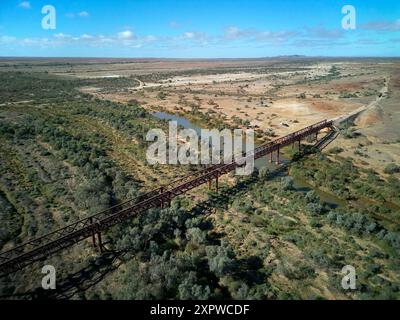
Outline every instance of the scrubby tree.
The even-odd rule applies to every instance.
[[[294,181],[292,177],[287,176],[287,177],[282,178],[282,186],[283,190],[287,191],[295,189],[294,188]]]
[[[209,270],[219,277],[221,277],[226,275],[233,271],[236,265],[234,258],[234,254],[231,248],[223,241],[220,246],[210,246],[206,247],[206,252],[208,260]]]
[[[384,172],[387,174],[399,173],[400,171],[400,166],[399,166],[394,163],[392,163],[388,164],[384,169]]]
[[[313,203],[315,204],[320,202],[320,198],[318,194],[313,190],[312,190],[308,192],[307,193],[305,197],[307,203]]]
[[[186,235],[187,239],[196,245],[200,245],[205,243],[206,241],[206,234],[199,228],[191,228],[186,231]]]
[[[198,280],[195,272],[191,271],[185,276],[183,282],[179,284],[178,289],[179,295],[179,299],[186,300],[206,300],[210,298],[211,293],[210,289],[208,285],[203,286],[203,285],[198,284]]]
[[[258,172],[258,176],[260,179],[264,179],[267,178],[270,173],[270,170],[266,167],[262,167]]]

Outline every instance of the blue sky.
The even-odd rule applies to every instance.
[[[34,56],[113,57],[215,58],[260,57],[284,55],[335,56],[400,56],[400,0],[350,0],[346,1],[330,0],[319,1],[283,0],[276,1],[260,0],[127,0],[118,1],[92,0],[81,1],[66,0],[0,0],[0,56]],[[344,5],[352,5],[356,10],[356,30],[345,30],[341,27],[344,14],[340,11]],[[41,25],[44,15],[41,11],[44,5],[52,5],[56,10],[56,30],[44,30]]]

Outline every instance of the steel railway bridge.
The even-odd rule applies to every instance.
[[[300,147],[301,140],[312,135],[318,136],[320,130],[329,129],[331,134],[334,128],[333,121],[324,120],[295,132],[258,147],[235,161],[227,164],[212,165],[205,169],[188,175],[169,184],[158,188],[136,198],[114,206],[106,210],[83,219],[50,233],[17,246],[8,251],[0,253],[0,277],[12,273],[62,250],[88,238],[92,238],[93,244],[102,250],[103,246],[102,239],[102,232],[119,223],[146,211],[151,208],[169,206],[172,199],[207,182],[211,189],[211,184],[214,179],[217,192],[219,177],[232,171],[241,166],[245,158],[250,157],[259,158],[270,155],[270,162],[272,162],[272,154],[276,152],[276,163],[280,163],[280,150],[284,147],[298,142]]]

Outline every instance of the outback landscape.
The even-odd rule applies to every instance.
[[[213,187],[202,186],[174,199],[170,207],[153,209],[113,227],[103,235],[104,250],[100,251],[88,240],[50,256],[45,262],[57,267],[57,290],[45,291],[40,286],[42,260],[0,278],[0,296],[4,299],[46,298],[97,299],[400,299],[400,58],[311,58],[303,56],[284,56],[275,58],[243,59],[172,59],[0,58],[0,251],[5,252],[30,239],[36,238],[173,181],[204,167],[191,165],[149,165],[146,160],[146,133],[153,128],[167,129],[169,119],[189,128],[255,129],[257,145],[269,142],[323,120],[333,120],[339,134],[323,149],[313,147],[314,141],[303,141],[302,149],[289,147],[281,151],[285,162],[280,166],[269,164],[262,158],[252,176],[240,177],[229,174],[221,178],[219,192]],[[343,290],[341,269],[347,265],[353,266],[357,273],[357,290]]]

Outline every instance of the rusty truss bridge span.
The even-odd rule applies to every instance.
[[[92,238],[94,245],[102,249],[102,232],[117,224],[152,208],[170,205],[172,199],[201,185],[208,183],[211,189],[211,182],[215,179],[217,192],[219,177],[232,171],[241,166],[245,158],[252,157],[256,159],[269,155],[272,163],[272,154],[276,152],[276,161],[279,165],[280,149],[296,142],[300,144],[301,140],[313,134],[317,135],[321,130],[334,128],[333,121],[324,120],[258,147],[238,159],[227,164],[212,165],[205,169],[192,173],[169,184],[155,189],[136,198],[117,205],[52,232],[17,246],[0,254],[0,276],[14,272],[66,248],[70,247],[79,242],[88,238]]]

